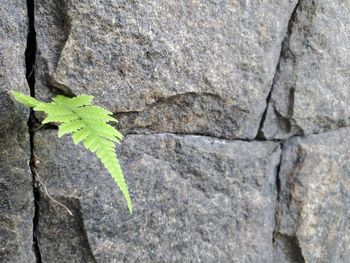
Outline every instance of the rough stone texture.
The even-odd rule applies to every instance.
[[[5,91],[0,91],[0,212],[0,262],[17,262],[21,263],[30,262],[34,262],[34,257],[31,250],[32,244],[32,233],[33,229],[32,225],[33,215],[33,198],[31,182],[31,174],[28,165],[30,155],[29,144],[29,139],[27,135],[27,128],[24,117],[24,112],[18,109],[8,95],[4,95]]]
[[[41,160],[38,170],[46,182],[53,197],[61,201],[74,211],[76,217],[81,217],[79,224],[67,224],[66,219],[70,217],[63,209],[51,202],[49,210],[45,205],[40,211],[39,242],[43,258],[50,258],[51,262],[81,262],[76,255],[72,256],[65,251],[74,251],[79,245],[72,236],[79,240],[84,239],[81,229],[85,229],[89,241],[83,244],[89,249],[89,243],[96,262],[188,262],[192,261],[211,262],[272,262],[272,234],[274,226],[275,200],[275,176],[280,157],[280,149],[278,144],[270,142],[235,142],[196,136],[179,136],[163,134],[153,135],[129,135],[119,152],[134,203],[134,212],[132,216],[128,214],[125,203],[112,180],[97,161],[81,147],[74,146],[69,137],[60,142],[56,138],[56,131],[44,131],[37,134],[35,142],[37,155]],[[57,250],[57,246],[66,248]]]
[[[2,111],[5,102],[8,102],[7,107],[12,105],[12,113],[11,120],[19,121],[20,124],[11,126],[10,129],[16,132],[8,133],[8,130],[3,130],[0,124],[0,219],[0,262],[4,263],[17,262],[22,263],[31,262],[35,262],[32,251],[33,219],[33,203],[32,180],[30,171],[28,165],[30,155],[29,144],[29,139],[26,135],[27,127],[23,125],[23,120],[20,116],[23,112],[16,112],[12,102],[6,101],[8,98],[0,97],[0,111]],[[0,120],[4,116],[0,113]]]
[[[287,260],[289,252],[294,250],[294,255],[303,257],[306,262],[331,262],[344,263],[349,261],[350,255],[350,196],[349,192],[350,186],[350,128],[320,135],[294,139],[285,143],[280,172],[281,189],[276,217],[277,221],[275,251],[276,262],[296,262]]]
[[[348,1],[304,0],[243,1],[175,0],[162,1],[140,0],[73,1],[69,0],[35,0],[35,20],[38,48],[35,74],[36,84],[35,91],[39,98],[47,99],[56,93],[74,94],[87,93],[94,95],[97,103],[111,109],[120,121],[119,126],[128,137],[118,150],[134,203],[134,215],[129,215],[124,201],[113,181],[95,157],[79,146],[75,147],[69,138],[58,140],[54,131],[44,130],[37,132],[34,142],[40,161],[38,169],[52,197],[69,207],[73,216],[51,199],[42,187],[34,208],[31,174],[28,168],[29,141],[26,123],[28,112],[12,100],[10,90],[26,91],[24,53],[27,31],[26,1],[3,1],[0,5],[0,212],[0,263],[45,262],[201,262],[348,263],[350,256],[350,177],[350,127],[319,135],[305,136],[349,125],[349,72],[350,5]],[[35,257],[32,251],[33,217],[35,207],[38,224],[34,233],[38,240],[41,257]],[[34,47],[35,39],[29,38],[28,46]],[[185,133],[193,135],[173,135],[169,133]],[[275,139],[281,139],[282,154],[279,143]]]
[[[262,115],[266,106],[266,98],[269,92],[289,18],[296,2],[291,0],[276,0],[267,2],[253,1],[203,1],[173,0],[156,2],[152,0],[126,1],[107,0],[102,3],[98,1],[52,1],[38,0],[36,4],[36,26],[38,46],[37,65],[37,94],[43,98],[49,97],[47,87],[56,93],[58,89],[69,94],[88,93],[96,97],[96,101],[117,113],[125,130],[136,132],[146,131],[192,133],[228,138],[254,138],[257,133]]]
[[[350,39],[350,1],[334,1],[322,0],[318,1],[304,0],[300,3],[290,24],[289,36],[285,39],[278,72],[274,82],[273,91],[263,132],[267,138],[286,138],[294,134],[306,134],[315,133],[346,126],[350,124],[350,51],[349,47]]]
[[[73,215],[69,215],[67,211],[61,206],[60,206],[47,196],[45,190],[41,195],[39,201],[39,209],[38,238],[42,262],[59,262],[74,263],[78,262],[85,263],[93,263],[95,262],[90,250],[84,227],[84,220],[81,214],[82,210],[80,204],[79,198],[74,195],[69,195],[55,196],[55,200],[68,205],[70,210]],[[48,187],[51,193],[52,188]]]
[[[28,165],[30,154],[30,147],[27,124],[28,112],[15,103],[10,94],[11,89],[24,92],[27,91],[25,76],[24,54],[26,46],[27,26],[25,1],[2,1],[0,5],[0,104],[0,263],[23,263],[35,261],[32,251],[32,242],[33,198],[31,174]]]

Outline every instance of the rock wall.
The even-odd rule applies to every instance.
[[[26,3],[22,1],[2,1],[0,5],[1,14],[0,19],[0,110],[0,225],[0,262],[35,262],[35,257],[32,250],[33,236],[34,200],[33,194],[32,177],[28,164],[30,157],[30,142],[27,123],[28,116],[28,111],[13,101],[10,91],[14,89],[24,93],[29,94],[29,90],[26,84],[25,52],[28,32],[27,27],[27,10]]]
[[[350,5],[349,1],[311,0],[235,1],[223,0],[214,1],[178,0],[158,1],[144,0],[124,1],[114,0],[96,1],[46,0],[10,1],[1,2],[0,31],[0,235],[0,262],[260,262],[286,263],[298,262],[347,263],[350,257],[350,103]],[[118,127],[126,137],[118,152],[134,204],[134,213],[130,215],[121,194],[108,174],[95,157],[80,146],[75,146],[70,138],[57,139],[57,129],[53,124],[37,130],[36,123],[41,119],[14,101],[10,93],[14,89],[47,101],[57,93],[70,96],[84,93],[94,95],[96,103],[111,110],[119,120]],[[72,215],[52,198],[68,207]]]

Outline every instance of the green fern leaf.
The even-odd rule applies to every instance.
[[[63,135],[71,133],[74,133],[86,126],[86,124],[80,119],[76,119],[76,120],[66,123],[64,123],[59,126],[58,136],[60,139]]]
[[[87,95],[80,95],[72,98],[68,98],[60,95],[52,99],[55,101],[60,101],[63,103],[68,102],[72,107],[76,107],[90,105],[92,104],[93,96]]]
[[[74,133],[73,136],[73,140],[74,144],[77,144],[85,140],[91,133],[90,129],[88,128],[81,128],[81,129]]]
[[[42,123],[54,122],[59,123],[58,138],[66,134],[72,134],[74,144],[82,142],[85,148],[94,153],[101,161],[104,166],[109,172],[125,197],[130,213],[132,213],[132,203],[126,183],[117,157],[115,143],[119,143],[124,139],[123,135],[107,122],[117,122],[117,120],[111,116],[111,112],[99,106],[92,105],[93,96],[85,95],[80,95],[73,98],[64,97],[60,95],[52,99],[52,102],[48,103],[42,102],[30,97],[17,92],[13,92],[15,99],[19,102],[27,106],[31,107],[36,111],[43,111],[47,115]]]
[[[30,107],[34,107],[40,104],[40,101],[37,100],[32,97],[28,96],[25,95],[18,92],[13,91],[12,93],[17,101],[26,106]]]

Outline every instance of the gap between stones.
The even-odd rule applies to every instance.
[[[266,140],[263,132],[263,128],[271,98],[272,94],[280,69],[280,63],[282,58],[284,57],[285,47],[289,45],[290,38],[292,33],[292,29],[294,24],[296,20],[297,11],[302,0],[298,0],[291,14],[290,18],[288,22],[287,30],[284,38],[281,44],[281,48],[279,57],[278,61],[274,75],[272,84],[268,95],[266,99],[266,107],[263,113],[259,127],[258,132],[255,139]],[[280,158],[279,162],[276,168],[276,172],[275,181],[276,187],[275,216],[275,226],[272,235],[272,244],[274,250],[276,239],[280,238],[281,235],[278,230],[279,226],[279,206],[281,191],[281,183],[280,172],[282,164],[283,159],[284,147],[284,143],[294,137],[305,137],[303,136],[293,136],[284,140],[280,140],[280,146],[281,151]],[[300,245],[296,236],[291,236],[293,237],[288,237],[290,247],[292,248],[298,259],[298,262],[305,262]],[[293,107],[294,102],[293,100],[291,107]],[[294,100],[294,95],[292,99]]]
[[[34,201],[33,233],[33,243],[32,247],[34,252],[37,263],[41,263],[42,262],[40,250],[37,235],[37,231],[39,219],[39,204],[40,198],[39,185],[37,181],[36,174],[36,160],[34,150],[34,137],[35,133],[33,130],[34,125],[38,122],[34,114],[34,112],[31,108],[30,115],[28,120],[28,124],[30,139],[30,150],[31,154],[29,163],[32,174],[32,182]],[[28,28],[27,45],[25,53],[26,77],[27,82],[30,90],[30,95],[35,98],[35,69],[36,47],[36,35],[34,21],[34,0],[27,0],[27,14]]]
[[[264,134],[263,132],[263,128],[267,115],[268,108],[270,103],[272,94],[277,78],[278,74],[280,70],[280,66],[281,60],[284,56],[285,48],[286,45],[289,45],[289,41],[292,31],[293,24],[295,23],[296,19],[296,14],[301,1],[302,0],[299,0],[296,4],[291,14],[290,18],[288,22],[287,30],[281,44],[280,52],[273,79],[270,90],[266,99],[266,106],[262,116],[257,134],[255,138],[258,139],[266,139]]]
[[[288,244],[288,248],[289,252],[284,255],[289,257],[291,261],[296,262],[305,263],[305,261],[299,241],[297,235],[290,236],[283,234],[278,231],[280,220],[279,206],[281,191],[281,183],[280,172],[282,164],[283,159],[284,147],[284,142],[281,142],[279,146],[281,150],[279,162],[276,167],[276,176],[275,174],[276,182],[276,190],[275,213],[274,217],[275,221],[275,226],[272,235],[272,245],[273,251],[275,248],[275,244],[277,240],[284,240]]]
[[[258,131],[255,140],[268,141],[265,136],[263,130],[264,124],[266,119],[268,108],[270,104],[273,90],[280,70],[280,66],[281,60],[285,55],[285,47],[289,45],[290,38],[292,33],[293,26],[296,21],[296,17],[297,11],[302,0],[298,0],[291,14],[290,18],[288,22],[287,30],[284,38],[281,44],[280,54],[279,56],[270,90],[266,99],[266,107],[264,111],[260,122]],[[293,136],[284,140],[279,140],[281,150],[280,159],[276,169],[275,181],[276,187],[275,216],[274,214],[275,222],[275,226],[272,235],[272,245],[274,250],[276,240],[280,235],[278,231],[279,225],[279,206],[281,190],[281,186],[280,171],[282,163],[283,157],[284,147],[284,143],[294,137],[301,137],[299,136]],[[303,257],[301,249],[299,242],[288,242],[298,256],[298,260],[301,262],[305,262],[305,259]],[[294,240],[298,241],[296,236],[290,238]],[[293,107],[294,101],[292,102],[291,107]],[[292,99],[294,100],[294,95]]]

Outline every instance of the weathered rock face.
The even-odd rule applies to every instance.
[[[0,262],[206,262],[347,263],[350,256],[350,186],[349,182],[350,128],[339,128],[349,125],[349,55],[347,45],[349,41],[350,3],[343,1],[282,0],[266,1],[181,1],[130,1],[118,0],[96,1],[27,1],[34,5],[36,38],[30,38],[27,44],[27,12],[23,2],[1,3],[0,30],[0,109]],[[24,52],[26,45],[33,47],[36,41],[39,49],[28,52],[35,58],[35,83],[29,81],[38,98],[47,100],[57,93],[70,95],[86,93],[94,95],[97,103],[113,111],[126,138],[118,152],[134,204],[134,214],[128,214],[124,199],[111,178],[95,157],[80,146],[73,145],[70,138],[57,139],[56,130],[40,130],[35,133],[33,145],[40,161],[37,165],[38,175],[45,184],[33,201],[32,176],[28,168],[30,145],[27,126],[28,112],[12,100],[10,93],[13,89],[28,93],[25,78]],[[32,253],[33,232],[38,243]],[[69,214],[62,205],[66,205],[73,215]]]
[[[9,133],[8,130],[2,130],[3,126],[0,126],[1,130],[0,135],[0,208],[1,212],[0,217],[0,262],[35,262],[32,251],[33,229],[33,200],[32,179],[28,164],[30,156],[29,141],[27,134],[27,127],[23,125],[23,119],[20,117],[23,112],[19,112],[13,105],[13,101],[8,98],[0,96],[0,111],[5,106],[7,111],[12,108],[6,108],[12,106],[13,114],[11,118],[20,122],[20,125],[15,125],[8,127],[15,133]],[[9,103],[4,106],[4,102]]]
[[[266,106],[266,98],[269,92],[279,55],[280,47],[287,28],[289,18],[297,1],[278,0],[267,3],[242,3],[230,1],[163,1],[156,3],[152,1],[106,1],[102,4],[97,1],[90,2],[62,1],[45,1],[36,1],[36,29],[38,36],[38,54],[37,95],[47,98],[47,86],[75,94],[88,93],[95,96],[97,102],[106,106],[114,112],[118,113],[123,129],[135,132],[153,131],[158,132],[173,132],[202,134],[228,138],[254,138],[258,131],[260,120]]]
[[[195,259],[200,261],[241,262],[270,262],[272,257],[272,234],[274,226],[275,202],[275,176],[280,157],[280,149],[278,144],[269,142],[234,142],[196,136],[178,136],[165,134],[153,135],[129,135],[119,151],[134,201],[134,215],[128,215],[123,198],[109,176],[94,157],[81,147],[76,147],[70,138],[66,138],[60,143],[56,137],[56,131],[37,134],[35,142],[37,155],[41,160],[38,171],[50,188],[52,196],[72,209],[79,222],[73,224],[74,219],[59,206],[52,204],[50,209],[40,204],[39,244],[44,262],[84,262],[80,253],[66,254],[73,247],[84,249],[87,256],[90,248],[97,262],[187,262]],[[42,202],[48,202],[47,197]]]
[[[279,68],[274,82],[272,96],[263,130],[266,138],[285,138],[294,134],[298,135],[316,133],[349,125],[350,121],[350,97],[349,84],[350,52],[347,47],[350,42],[350,32],[349,28],[350,18],[350,3],[346,2],[338,3],[325,0],[318,1],[302,0],[298,6],[290,24],[289,33],[284,42]]]
[[[5,1],[0,4],[1,13],[0,20],[0,126],[0,262],[4,263],[17,262],[21,263],[28,262],[34,262],[34,256],[32,252],[33,214],[33,195],[31,175],[28,164],[30,156],[30,145],[27,126],[28,112],[16,104],[11,97],[10,91],[15,90],[25,92],[29,90],[26,86],[25,73],[24,53],[26,48],[27,26],[27,22],[26,7],[24,1]]]
[[[350,240],[350,227],[349,223],[350,213],[349,206],[350,196],[349,192],[350,186],[350,147],[349,128],[331,132],[320,135],[294,139],[285,143],[280,172],[281,190],[277,214],[278,227],[276,233],[278,239],[295,239],[306,262],[346,262],[350,256],[349,244]],[[289,242],[277,242],[276,253],[280,253]]]

